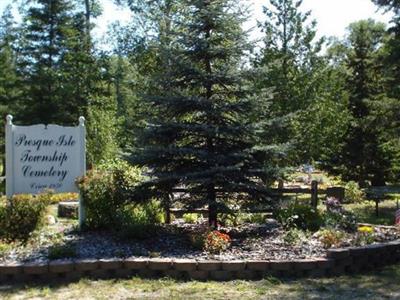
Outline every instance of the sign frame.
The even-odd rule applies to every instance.
[[[74,169],[80,176],[84,176],[86,172],[86,136],[85,119],[83,116],[79,117],[79,125],[75,127],[65,127],[57,125],[48,125],[38,124],[27,126],[17,126],[13,124],[13,115],[7,115],[6,118],[5,138],[6,150],[6,195],[9,200],[19,189],[16,188],[17,181],[15,167],[16,169],[15,157],[16,153],[15,148],[15,133],[24,129],[31,130],[37,129],[39,131],[47,130],[49,128],[59,130],[61,135],[63,132],[63,128],[70,133],[71,129],[75,133],[74,137],[76,140],[78,151],[77,157],[75,157],[76,162],[73,163],[78,165]],[[81,196],[79,196],[79,222],[81,226],[84,222],[85,218],[85,213]],[[77,192],[77,188],[76,190],[64,191],[67,192]],[[31,191],[30,193],[34,194],[36,193]]]

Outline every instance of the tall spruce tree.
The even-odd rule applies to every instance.
[[[108,84],[110,78],[108,73],[109,65],[107,57],[96,52],[91,37],[91,18],[97,16],[99,12],[97,1],[55,0],[34,0],[26,2],[24,21],[22,28],[23,34],[20,45],[22,57],[19,61],[19,68],[23,75],[24,93],[20,102],[16,120],[25,123],[54,123],[68,125],[76,124],[79,116],[86,116],[88,135],[87,143],[88,153],[87,160],[89,165],[97,163],[103,159],[110,158],[116,153],[116,109],[115,102]]]
[[[151,178],[141,186],[141,191],[147,191],[148,196],[158,194],[164,200],[174,187],[183,187],[191,196],[182,200],[187,205],[209,205],[209,225],[216,225],[217,213],[231,201],[239,205],[241,199],[255,200],[260,199],[269,199],[266,190],[258,179],[265,179],[266,173],[263,168],[263,153],[253,150],[256,142],[255,132],[250,120],[255,108],[252,101],[248,98],[245,83],[240,69],[244,52],[249,46],[246,41],[246,35],[241,28],[241,24],[244,19],[244,9],[238,1],[204,0],[186,0],[182,4],[185,9],[185,15],[176,26],[172,37],[174,42],[169,44],[169,56],[166,61],[171,64],[158,78],[157,83],[168,88],[162,95],[157,94],[147,98],[156,113],[150,118],[142,137],[143,149],[131,157],[133,161],[149,167]]]
[[[25,44],[22,50],[24,58],[22,68],[24,72],[25,83],[27,87],[26,99],[26,103],[23,115],[17,117],[22,117],[24,122],[43,123],[51,123],[56,122],[66,124],[71,122],[64,110],[60,109],[66,100],[64,96],[62,67],[69,49],[67,43],[74,33],[72,11],[74,7],[70,0],[36,0],[31,3],[24,18]],[[75,107],[70,103],[70,108]]]
[[[384,140],[382,134],[385,130],[380,120],[379,112],[380,108],[389,102],[385,92],[382,60],[381,56],[385,37],[385,25],[369,19],[353,23],[349,27],[349,34],[343,48],[345,53],[344,64],[347,69],[346,82],[346,89],[349,95],[348,110],[351,116],[341,152],[337,157],[332,157],[339,172],[345,180],[354,180],[363,185],[368,181],[377,186],[384,185],[390,168],[390,160],[383,150]]]

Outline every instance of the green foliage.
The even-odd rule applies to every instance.
[[[290,228],[286,231],[285,232],[283,236],[283,240],[286,244],[291,245],[297,245],[301,243],[305,238],[306,235],[305,234],[303,230],[299,229],[294,227],[295,228]]]
[[[296,203],[293,203],[284,208],[279,209],[276,213],[277,220],[287,229],[295,228],[303,230],[317,231],[321,227],[323,223],[323,219],[321,214],[318,209],[315,209],[310,206]]]
[[[12,245],[8,243],[0,242],[0,258],[5,256],[6,252],[7,254],[11,249],[12,251]]]
[[[101,165],[96,169],[90,170],[86,176],[78,179],[78,184],[86,209],[86,226],[91,229],[112,228],[116,223],[116,211],[124,206],[125,203],[130,200],[130,196],[134,188],[142,179],[141,170],[135,167],[129,166],[127,163],[120,160],[116,160]]]
[[[364,246],[370,244],[372,244],[375,240],[374,232],[374,228],[367,226],[363,226],[359,228],[358,229],[356,236],[355,243],[358,246]]]
[[[362,191],[357,183],[353,181],[349,181],[345,186],[345,198],[344,200],[348,203],[359,203],[365,200],[365,193]]]
[[[343,210],[339,211],[326,211],[324,215],[324,219],[325,227],[332,229],[341,230],[343,230],[349,232],[353,232],[357,230],[357,220],[356,216],[352,212]]]
[[[323,244],[324,248],[330,248],[333,246],[339,247],[343,241],[345,237],[345,233],[342,231],[330,228],[326,228],[321,230],[317,232],[317,235],[321,243]]]
[[[207,233],[202,232],[198,232],[196,233],[192,233],[188,235],[188,238],[190,243],[194,249],[198,250],[202,250],[204,249],[205,241],[207,234]]]
[[[337,151],[337,155],[331,157],[332,170],[340,173],[344,180],[352,180],[364,184],[369,181],[373,186],[383,186],[389,178],[393,176],[393,163],[396,153],[391,147],[385,148],[389,142],[393,132],[394,118],[384,112],[393,111],[396,107],[393,100],[388,97],[387,90],[385,86],[385,69],[382,64],[382,60],[385,55],[384,47],[387,37],[384,24],[368,19],[350,24],[348,36],[338,49],[339,57],[337,56],[339,68],[343,69],[342,75],[345,80],[344,90],[347,91],[348,97],[347,111],[351,114],[342,145]]]
[[[267,216],[265,214],[261,213],[250,213],[245,219],[244,218],[245,222],[259,224],[265,224]]]
[[[56,244],[49,247],[48,252],[48,259],[51,260],[61,259],[68,258],[73,258],[77,256],[76,249],[73,245],[66,243],[59,243],[61,244]]]
[[[165,68],[153,79],[158,87],[145,100],[154,113],[147,118],[147,126],[143,131],[140,140],[142,147],[132,155],[132,161],[149,167],[152,172],[150,180],[143,184],[143,194],[150,198],[156,196],[162,200],[168,197],[174,187],[183,185],[189,192],[194,192],[185,204],[200,207],[208,204],[210,209],[209,222],[215,225],[218,210],[224,206],[228,199],[234,199],[240,205],[238,197],[251,201],[262,200],[269,202],[268,192],[258,179],[272,179],[274,172],[264,167],[265,151],[255,148],[257,138],[251,118],[256,110],[250,91],[246,85],[244,73],[240,68],[245,52],[250,47],[240,26],[245,17],[241,8],[236,1],[184,1],[185,7],[179,20],[170,19],[170,29],[175,43],[164,43],[160,64]]]
[[[9,201],[9,204],[4,203],[0,208],[0,237],[6,240],[20,240],[25,242],[33,231],[39,228],[43,225],[43,217],[45,213],[47,204],[49,204],[47,195],[34,197],[34,196],[26,194],[14,195]]]
[[[198,220],[200,216],[198,215],[200,214],[194,213],[187,213],[183,215],[183,220],[184,218],[185,223],[193,224],[197,223]]]
[[[155,235],[157,229],[157,225],[164,221],[163,215],[163,211],[160,206],[158,202],[152,201],[146,204],[130,205],[126,205],[119,209],[116,213],[117,227],[117,234],[123,238],[128,238],[143,239],[151,237]]]

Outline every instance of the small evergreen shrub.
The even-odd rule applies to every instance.
[[[276,214],[278,221],[283,225],[285,229],[297,228],[302,230],[317,231],[321,227],[323,223],[323,219],[321,213],[317,210],[308,205],[301,204],[295,203],[291,203],[288,207],[279,209]]]
[[[26,241],[32,232],[43,225],[43,217],[46,211],[46,207],[49,203],[48,196],[47,194],[43,194],[36,196],[28,194],[21,194],[13,196],[8,203],[3,203],[0,207],[0,237],[8,241],[19,240]]]

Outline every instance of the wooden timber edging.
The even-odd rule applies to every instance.
[[[368,245],[363,247],[332,249],[327,250],[326,257],[318,258],[290,260],[248,260],[226,261],[156,258],[152,259],[142,258],[114,259],[93,259],[55,260],[47,262],[40,262],[20,264],[0,264],[0,283],[41,281],[45,282],[54,281],[76,281],[82,278],[107,279],[112,278],[130,278],[135,275],[146,278],[163,277],[169,277],[184,280],[207,280],[224,281],[236,279],[254,280],[270,276],[285,278],[340,276],[346,274],[355,274],[382,268],[382,267],[400,262],[400,240],[385,243]]]

